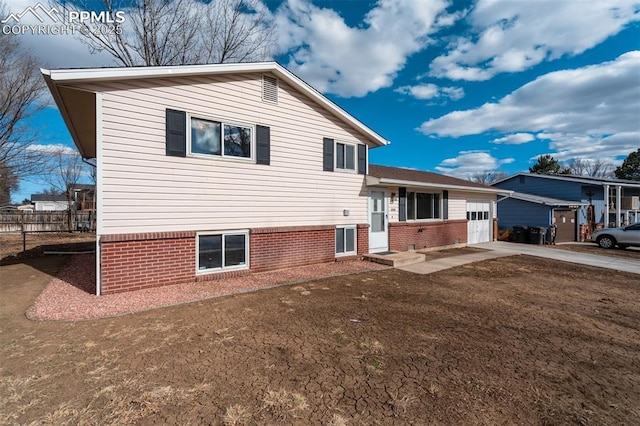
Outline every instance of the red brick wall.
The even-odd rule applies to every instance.
[[[101,295],[187,282],[216,280],[249,274],[248,270],[223,271],[218,273],[195,275],[196,252],[196,232],[173,232],[169,233],[158,233],[107,235],[101,237]],[[259,272],[332,261],[336,260],[335,253],[335,226],[256,228],[250,230],[250,272]],[[357,226],[358,254],[368,253],[368,224],[361,224]]]
[[[369,224],[357,224],[357,251],[358,255],[365,254],[369,252]]]
[[[110,235],[101,237],[101,294],[111,294],[121,292],[161,286],[184,282],[193,281],[195,274],[195,232],[176,232],[169,233]]]
[[[415,245],[415,249],[429,248],[467,242],[467,220],[450,220],[443,222],[395,222],[389,224],[389,249],[396,251],[404,251],[408,250],[409,245]]]
[[[335,260],[335,226],[316,226],[314,227],[257,228],[250,231],[250,267],[252,272],[258,272],[331,261]]]

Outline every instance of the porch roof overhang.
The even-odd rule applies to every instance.
[[[491,187],[480,187],[438,183],[434,183],[411,181],[380,177],[376,177],[368,175],[366,177],[366,185],[369,187],[406,187],[422,189],[439,190],[454,190],[481,194],[494,195],[499,195],[509,197],[514,191]]]
[[[573,208],[577,208],[588,205],[588,203],[578,201],[564,200],[530,194],[517,192],[514,192],[510,198],[522,201],[553,207]]]

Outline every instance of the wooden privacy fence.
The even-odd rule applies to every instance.
[[[22,211],[18,212],[0,212],[0,232],[31,232],[54,231],[90,231],[95,230],[95,212],[79,211],[71,211],[69,216],[69,211]]]

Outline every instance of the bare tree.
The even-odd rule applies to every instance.
[[[126,3],[128,7],[119,9],[123,3],[113,0],[83,0],[72,2],[61,0],[49,0],[54,6],[70,11],[93,10],[97,9],[108,12],[115,20],[117,12],[121,12],[124,22],[117,23],[113,31],[97,31],[91,23],[79,24],[85,27],[79,33],[80,40],[87,44],[92,52],[107,52],[121,65],[127,67],[144,65],[151,66],[254,61],[269,58],[274,35],[274,27],[269,10],[258,0],[213,0],[209,2],[198,0],[135,0]]]
[[[485,171],[483,172],[475,173],[469,177],[469,181],[480,183],[486,185],[490,185],[495,182],[502,179],[506,178],[508,176],[507,173],[498,171]]]
[[[48,183],[60,193],[65,195],[67,200],[67,225],[70,232],[73,228],[73,212],[75,208],[74,190],[82,177],[88,174],[85,165],[80,155],[76,153],[70,153],[63,149],[55,151],[51,156],[49,173],[45,177]]]
[[[10,204],[11,200],[11,192],[18,188],[18,178],[10,167],[0,163],[0,206]]]
[[[43,154],[30,148],[37,137],[25,122],[44,107],[40,99],[44,87],[34,57],[22,48],[15,36],[0,31],[0,164],[6,171],[1,173],[6,176],[13,176],[18,179],[38,171],[42,167]],[[7,12],[5,4],[0,0],[0,16],[5,16]]]
[[[580,176],[599,177],[597,178],[611,177],[613,172],[613,164],[600,159],[592,160],[587,160],[579,158],[570,160],[567,165],[567,169],[570,174]]]

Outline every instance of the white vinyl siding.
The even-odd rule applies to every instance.
[[[330,225],[367,222],[367,196],[362,192],[364,176],[353,173],[323,173],[323,136],[355,144],[368,142],[366,137],[329,114],[321,107],[287,84],[279,81],[278,104],[269,104],[262,101],[262,79],[260,74],[243,75],[181,78],[149,81],[115,82],[91,87],[104,91],[102,117],[103,202],[101,208],[104,234],[198,230],[207,229],[243,229],[256,227]],[[193,116],[212,117],[223,122],[269,126],[271,134],[271,165],[259,165],[252,161],[213,161],[207,156],[174,157],[165,155],[165,108],[186,111]],[[351,211],[348,219],[342,215],[345,209]]]
[[[455,190],[449,190],[448,207],[448,220],[461,220],[466,219],[466,202],[467,198],[477,196],[477,194]],[[389,222],[399,222],[399,216],[398,212],[399,206],[399,189],[396,187],[390,189],[390,192],[395,193],[395,197],[390,199],[389,208]],[[437,189],[428,189],[408,188],[406,192],[437,192]],[[488,200],[495,200],[495,196],[494,198],[489,197]]]

